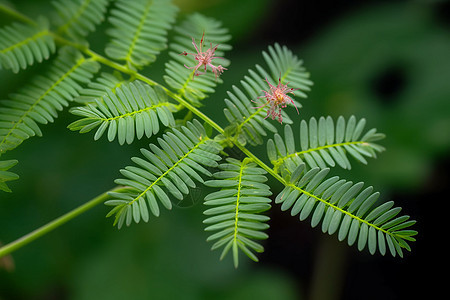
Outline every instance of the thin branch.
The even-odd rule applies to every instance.
[[[41,227],[8,244],[0,248],[0,258],[28,244],[38,238],[48,233],[85,212],[91,209],[99,204],[104,202],[109,198],[108,191],[96,197],[84,204],[63,215]],[[111,191],[118,192],[127,188],[122,187],[111,189]]]
[[[37,25],[37,23],[28,17],[3,4],[0,4],[0,13],[3,13],[12,17],[22,22],[31,24],[32,25]]]

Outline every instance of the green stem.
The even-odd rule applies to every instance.
[[[0,4],[0,12],[8,15],[22,22],[28,23],[32,25],[36,25],[36,22],[24,15],[10,8],[3,4]]]
[[[268,166],[250,151],[244,146],[242,146],[239,142],[235,141],[233,141],[238,148],[262,168],[265,170],[272,176],[284,185],[286,185],[287,184],[285,180],[272,168]]]
[[[65,214],[41,227],[14,241],[0,248],[0,258],[28,244],[38,238],[48,233],[69,221],[83,213],[91,209],[99,204],[105,202],[109,197],[107,191],[82,205]],[[119,189],[124,189],[123,187],[112,189],[117,192]]]

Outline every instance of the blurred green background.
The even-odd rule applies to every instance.
[[[176,0],[183,14],[197,11],[221,20],[233,36],[230,69],[222,75],[225,83],[206,101],[203,110],[225,125],[221,104],[228,90],[257,63],[264,64],[260,52],[275,42],[287,45],[303,60],[315,84],[300,113],[300,118],[341,115],[367,118],[367,128],[375,127],[388,136],[380,143],[388,149],[366,167],[352,161],[353,171],[331,171],[352,181],[363,181],[382,192],[382,200],[394,200],[404,213],[417,220],[418,240],[403,259],[370,255],[338,242],[336,237],[322,234],[320,230],[280,212],[277,205],[272,210],[268,240],[264,244],[266,250],[257,264],[243,258],[238,270],[233,269],[230,256],[220,263],[218,252],[212,252],[203,231],[202,200],[206,192],[198,189],[191,196],[192,207],[163,211],[160,217],[119,231],[111,226],[112,220],[104,218],[108,208],[101,205],[9,256],[14,267],[0,269],[0,299],[302,299],[414,299],[422,291],[439,294],[439,289],[423,283],[427,275],[435,271],[430,268],[442,258],[433,248],[434,236],[444,213],[438,210],[449,191],[450,105],[450,5],[448,1],[357,1],[183,0]],[[43,127],[44,137],[29,139],[15,150],[7,153],[1,159],[18,159],[20,163],[11,170],[20,175],[20,180],[10,183],[13,194],[0,193],[0,242],[8,243],[113,187],[113,180],[119,176],[119,169],[129,164],[131,156],[139,155],[139,148],[148,145],[147,139],[125,147],[102,140],[94,143],[92,134],[81,135],[65,128],[76,118],[64,111],[54,123]],[[8,71],[0,70],[0,98],[5,98],[43,68],[34,66],[28,71],[13,75]],[[31,17],[47,14],[51,7],[50,1],[23,1],[13,1],[15,6]],[[103,33],[108,24],[103,24],[90,38],[91,46],[101,53],[106,40]],[[146,74],[160,83],[166,57],[164,52]],[[261,147],[253,150],[265,159],[265,148]],[[0,15],[1,26],[12,21]],[[280,186],[273,182],[275,195]]]

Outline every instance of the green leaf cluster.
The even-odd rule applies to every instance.
[[[125,83],[118,87],[111,90],[105,90],[106,94],[95,100],[95,104],[89,104],[84,107],[78,107],[70,110],[74,114],[85,118],[75,121],[67,127],[72,130],[78,130],[82,133],[88,132],[98,127],[93,140],[97,140],[106,132],[109,141],[113,141],[117,136],[120,145],[126,143],[131,144],[135,138],[141,139],[145,134],[147,138],[159,132],[160,128],[159,122],[166,127],[175,125],[175,121],[170,108],[174,109],[174,105],[168,102],[167,94],[158,87],[153,88],[147,84],[137,81]]]
[[[275,170],[283,173],[288,173],[293,172],[298,165],[305,163],[311,168],[319,167],[320,168],[333,167],[337,165],[345,169],[351,169],[351,165],[348,157],[348,153],[360,163],[367,164],[365,157],[369,157],[376,158],[376,153],[383,152],[385,148],[373,142],[384,138],[384,134],[377,133],[375,129],[371,129],[362,136],[366,122],[364,118],[356,122],[356,116],[351,116],[346,123],[343,116],[338,117],[336,122],[329,116],[327,117],[320,117],[318,121],[313,116],[308,123],[302,119],[299,128],[299,138],[301,151],[297,151],[294,134],[292,129],[288,124],[284,129],[284,140],[278,133],[274,135],[274,139],[269,139],[267,143],[267,150],[268,156],[273,165]]]
[[[56,9],[55,25],[58,25],[57,32],[59,35],[66,36],[72,39],[81,39],[86,36],[91,32],[95,31],[96,25],[100,24],[104,19],[104,18],[109,0],[60,0],[52,2],[52,3]]]
[[[272,195],[269,186],[264,183],[267,182],[266,171],[246,159],[242,162],[232,158],[227,158],[226,162],[219,166],[220,171],[213,175],[215,179],[205,182],[206,186],[217,188],[221,190],[212,193],[205,197],[205,205],[213,208],[209,208],[203,212],[208,218],[203,221],[208,225],[205,229],[207,231],[218,231],[208,237],[207,241],[217,241],[213,244],[212,249],[217,249],[223,247],[221,258],[222,260],[230,250],[232,250],[234,264],[237,269],[238,265],[238,250],[240,250],[253,260],[258,262],[258,259],[252,251],[259,253],[264,251],[263,246],[254,240],[260,240],[267,239],[268,235],[264,232],[269,226],[267,223],[269,217],[261,214],[271,208],[271,200],[267,197]]]
[[[388,248],[393,256],[397,254],[403,258],[402,248],[410,249],[406,241],[416,241],[413,237],[417,232],[408,228],[416,223],[410,220],[408,215],[395,218],[402,208],[392,208],[394,203],[390,201],[380,205],[375,205],[379,196],[379,192],[373,192],[373,187],[368,187],[363,190],[363,182],[354,183],[340,178],[336,176],[326,179],[329,168],[321,169],[317,167],[307,170],[303,162],[295,169],[285,187],[276,197],[275,203],[281,203],[281,210],[285,211],[290,209],[292,216],[299,215],[299,219],[302,221],[311,216],[311,226],[314,227],[322,223],[322,231],[331,235],[337,233],[339,241],[347,240],[349,245],[357,244],[358,250],[362,250],[367,246],[372,255],[378,249],[383,256]]]
[[[323,233],[336,234],[339,240],[370,252],[403,256],[403,249],[410,250],[409,244],[417,233],[410,228],[415,223],[408,215],[399,216],[401,210],[391,202],[378,204],[379,193],[370,186],[363,189],[363,182],[354,183],[338,177],[327,177],[331,166],[351,170],[350,157],[363,164],[385,149],[376,143],[385,136],[373,129],[364,132],[366,120],[340,116],[335,120],[330,116],[297,121],[296,111],[291,107],[283,111],[284,138],[278,132],[280,126],[268,118],[269,103],[265,103],[263,91],[270,92],[269,83],[275,86],[279,83],[294,89],[294,106],[302,108],[297,99],[305,99],[312,85],[302,61],[285,46],[275,44],[261,53],[266,66],[257,65],[226,93],[224,114],[228,121],[224,129],[198,109],[222,80],[209,71],[196,77],[192,68],[199,60],[190,55],[179,55],[185,52],[196,54],[195,45],[210,49],[218,45],[215,56],[222,57],[232,48],[228,43],[231,37],[219,21],[194,13],[176,21],[177,8],[168,0],[116,0],[109,11],[109,0],[58,0],[54,4],[58,18],[49,23],[43,16],[35,22],[24,17],[28,24],[15,23],[0,29],[0,67],[15,72],[50,58],[54,52],[58,56],[49,61],[47,71],[33,79],[19,90],[0,102],[0,155],[17,147],[31,136],[42,136],[41,126],[53,121],[61,110],[76,102],[69,112],[80,118],[68,125],[69,129],[83,133],[94,131],[94,141],[105,135],[110,142],[117,139],[120,145],[133,143],[137,139],[151,138],[157,141],[140,150],[142,156],[130,158],[134,164],[119,171],[123,177],[114,181],[122,188],[107,193],[110,199],[104,203],[112,208],[107,215],[118,228],[159,216],[162,206],[169,210],[177,203],[182,203],[199,183],[207,189],[216,189],[204,198],[205,230],[210,234],[207,240],[214,242],[211,249],[222,249],[221,258],[232,252],[234,266],[238,267],[240,251],[254,261],[258,261],[256,254],[264,251],[263,242],[267,235],[272,188],[268,183],[269,176],[284,186],[273,202],[303,221],[310,217],[312,227],[321,226]],[[109,41],[105,46],[103,56],[90,49],[86,37],[102,20],[107,20]],[[153,63],[168,44],[169,60],[165,63],[164,86],[138,72]],[[10,192],[7,182],[17,179],[17,175],[9,171],[18,161],[3,159],[0,163],[0,190]],[[267,141],[267,155],[273,167],[267,165],[246,147],[263,145]],[[247,157],[239,160],[230,156],[223,147],[235,147]],[[228,67],[231,62],[225,58],[213,62]],[[293,134],[298,127],[297,140]],[[272,139],[267,138],[269,132],[274,135]],[[191,116],[202,119],[203,123]]]
[[[104,52],[111,58],[116,60],[123,61],[131,68],[141,68],[155,61],[158,54],[167,47],[167,33],[175,20],[177,8],[168,0],[136,0],[132,1],[122,0],[117,0],[108,20],[113,26],[107,32],[111,39]]]
[[[120,73],[115,73],[103,72],[94,80],[89,82],[79,93],[80,95],[75,98],[74,101],[81,104],[85,105],[90,104],[96,105],[97,100],[107,96],[109,91],[113,91],[124,83],[129,82],[129,80],[124,80]]]
[[[11,189],[7,186],[6,182],[9,181],[16,180],[20,177],[18,175],[12,172],[8,171],[11,168],[19,162],[16,160],[8,160],[6,161],[0,161],[0,190],[7,192],[11,192]]]
[[[203,182],[201,174],[205,176],[212,176],[208,168],[217,167],[217,163],[221,158],[218,154],[222,147],[208,137],[202,124],[194,119],[193,122],[189,122],[179,130],[175,128],[164,134],[162,138],[158,138],[159,147],[154,144],[150,144],[148,149],[142,148],[141,153],[145,158],[133,157],[132,161],[138,166],[128,166],[120,172],[125,178],[115,180],[117,184],[131,187],[128,191],[121,193],[110,193],[112,200],[108,200],[105,204],[113,207],[108,216],[115,215],[115,223],[120,228],[125,223],[128,227],[133,220],[137,223],[141,220],[148,222],[150,212],[155,216],[160,216],[160,210],[157,199],[167,209],[171,210],[172,204],[169,195],[180,201],[196,186],[194,179],[199,182]]]
[[[240,144],[245,145],[248,143],[254,146],[262,144],[267,134],[267,130],[273,133],[277,132],[277,130],[270,120],[267,120],[267,111],[269,107],[259,99],[263,94],[263,90],[270,91],[265,80],[276,86],[280,82],[298,90],[294,92],[296,96],[306,98],[305,92],[310,90],[312,83],[309,79],[309,74],[305,69],[302,62],[285,46],[276,45],[268,47],[268,52],[263,52],[264,59],[268,67],[268,71],[259,65],[255,65],[256,71],[250,69],[248,74],[240,81],[242,88],[233,86],[225,101],[227,108],[224,109],[224,113],[230,124],[226,129],[226,136],[237,140]],[[285,124],[292,124],[292,120],[286,112],[282,111],[283,120]],[[295,102],[297,108],[302,108],[299,103]]]
[[[9,99],[0,100],[0,154],[17,147],[25,140],[32,136],[42,136],[42,132],[38,124],[46,124],[53,121],[57,116],[57,112],[68,106],[75,97],[79,95],[78,91],[82,88],[81,84],[89,82],[93,75],[99,68],[99,64],[91,59],[87,59],[79,52],[72,48],[62,48],[58,57],[52,64],[46,76],[37,76],[31,82],[16,93],[11,94]]]
[[[25,69],[36,62],[39,63],[49,58],[51,54],[55,52],[55,42],[48,29],[49,25],[47,20],[43,18],[39,18],[37,26],[28,25],[30,24],[15,23],[0,30],[0,68],[11,69],[14,73],[18,73],[21,69]]]

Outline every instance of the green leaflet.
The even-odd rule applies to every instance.
[[[87,87],[82,89],[79,96],[74,99],[75,102],[86,105],[89,104],[96,105],[96,100],[108,95],[107,94],[107,90],[113,90],[119,87],[124,83],[129,82],[129,81],[123,79],[120,73],[116,73],[110,74],[111,73],[102,72],[95,80],[88,83]]]
[[[131,144],[135,138],[140,139],[145,135],[149,137],[159,132],[160,128],[160,121],[164,127],[168,127],[174,126],[175,122],[172,113],[174,109],[174,105],[168,102],[166,93],[157,86],[153,88],[147,84],[139,81],[135,81],[128,83],[114,84],[112,89],[104,89],[103,95],[93,103],[89,103],[83,107],[77,107],[71,110],[73,114],[84,117],[70,124],[68,128],[72,130],[78,130],[82,133],[88,132],[98,127],[93,139],[97,140],[106,133],[109,140],[113,141],[116,137],[121,145],[125,143]]]
[[[43,18],[39,18],[36,26],[27,25],[25,24],[15,23],[0,29],[0,68],[11,69],[14,73],[18,73],[20,69],[25,69],[29,66],[33,65],[36,61],[39,63],[49,58],[55,51],[55,43],[48,29],[48,21]]]
[[[269,91],[269,87],[265,80],[267,78],[271,84],[277,85],[280,78],[282,84],[287,84],[291,88],[300,89],[294,92],[296,96],[306,98],[305,92],[310,90],[312,83],[309,79],[309,73],[307,73],[300,60],[285,46],[275,45],[268,47],[268,53],[264,51],[263,56],[270,72],[258,65],[255,66],[256,70],[249,70],[249,74],[240,81],[242,88],[233,86],[232,91],[228,91],[228,98],[224,100],[227,106],[224,110],[224,113],[231,125],[226,128],[227,135],[232,136],[239,141],[240,144],[244,145],[248,143],[254,146],[263,143],[263,137],[267,135],[267,130],[274,133],[278,131],[271,121],[266,119],[269,105],[265,105],[264,99],[257,99],[263,95],[263,90]],[[283,122],[291,125],[292,121],[285,110],[282,110]],[[300,104],[296,102],[297,108],[302,108]]]
[[[25,140],[32,136],[41,136],[42,132],[38,124],[46,124],[53,121],[57,116],[57,112],[62,110],[70,102],[76,97],[81,89],[81,84],[86,84],[98,70],[99,64],[92,60],[84,58],[79,52],[71,48],[62,48],[58,57],[53,63],[46,76],[38,76],[29,84],[24,87],[17,93],[11,94],[9,99],[0,101],[0,154],[17,147]]]
[[[76,39],[82,38],[86,36],[91,32],[95,30],[95,26],[103,21],[109,1],[110,0],[60,0],[52,2],[57,11],[57,17],[55,20],[57,27],[57,34]]]
[[[231,38],[227,29],[223,28],[220,22],[197,13],[188,16],[183,22],[174,28],[176,34],[169,45],[169,55],[171,60],[165,64],[165,74],[164,79],[167,84],[176,91],[176,93],[187,100],[192,104],[196,106],[201,106],[201,100],[207,97],[207,94],[213,93],[217,84],[222,82],[221,78],[216,78],[209,68],[206,74],[193,78],[193,70],[184,66],[192,67],[198,63],[191,55],[186,56],[180,55],[184,51],[191,53],[197,53],[192,42],[193,37],[198,46],[204,32],[204,51],[210,47],[210,43],[214,46],[219,44],[214,56],[223,57],[225,52],[231,50],[231,46],[226,44]],[[221,65],[226,67],[231,63],[226,59],[214,59],[212,63]]]
[[[170,0],[137,0],[131,1],[123,0],[115,1],[115,8],[111,10],[111,15],[108,20],[113,26],[106,32],[112,39],[105,48],[105,52],[110,58],[124,61],[127,66],[132,69],[140,68],[149,64],[155,61],[158,54],[167,47],[167,33],[175,19],[177,8],[171,4]]]
[[[215,233],[209,236],[208,241],[215,241],[211,249],[223,248],[221,256],[222,260],[232,248],[234,265],[237,269],[239,263],[238,254],[238,249],[255,261],[259,260],[253,252],[261,253],[265,248],[254,240],[266,239],[268,236],[264,231],[269,227],[266,223],[270,218],[262,214],[269,209],[271,200],[267,197],[271,195],[270,189],[265,183],[268,179],[263,175],[267,173],[247,158],[242,162],[232,158],[228,158],[226,163],[219,165],[220,171],[214,174],[215,180],[206,181],[205,185],[212,187],[221,188],[221,190],[210,194],[206,196],[204,204],[210,208],[205,210],[204,214],[208,216],[203,222],[208,225],[205,229],[207,231],[215,231]]]
[[[20,177],[18,175],[9,171],[7,171],[18,163],[18,161],[16,160],[8,160],[6,161],[0,161],[0,190],[7,192],[11,192],[11,189],[7,186],[6,182],[9,181],[16,180]]]
[[[384,138],[384,134],[377,133],[375,129],[368,130],[366,134],[362,135],[366,121],[362,119],[357,122],[355,117],[351,116],[346,123],[341,115],[335,123],[329,115],[328,117],[321,117],[318,122],[313,116],[308,122],[302,120],[300,124],[300,139],[299,137],[301,151],[297,151],[294,134],[292,128],[288,125],[285,126],[284,135],[283,139],[279,134],[275,134],[273,140],[269,140],[267,144],[267,154],[275,169],[283,174],[292,172],[300,163],[305,163],[311,168],[319,167],[320,168],[332,167],[338,165],[345,169],[350,169],[351,165],[348,158],[348,154],[361,163],[367,164],[366,157],[376,158],[376,153],[384,151],[384,148],[373,142]]]
[[[129,166],[121,170],[121,174],[125,177],[115,181],[118,185],[130,186],[130,191],[122,193],[111,193],[112,200],[106,201],[105,204],[113,207],[107,216],[115,215],[114,225],[118,225],[119,230],[125,223],[128,227],[133,221],[137,223],[141,220],[148,222],[150,213],[159,217],[160,211],[158,202],[167,209],[171,209],[173,199],[182,200],[196,185],[193,179],[203,183],[202,176],[212,176],[208,168],[217,166],[217,162],[222,158],[218,154],[222,149],[220,145],[207,137],[205,129],[198,121],[194,120],[181,127],[180,130],[174,128],[158,139],[159,147],[154,144],[150,144],[148,149],[140,149],[144,158],[135,157],[131,159],[137,166]]]
[[[401,209],[392,207],[394,203],[390,201],[378,206],[374,205],[380,195],[370,187],[363,190],[363,183],[355,183],[340,179],[337,176],[324,180],[330,169],[321,169],[317,167],[307,170],[303,162],[295,169],[286,185],[285,189],[277,195],[275,202],[281,204],[281,210],[290,210],[293,216],[298,215],[301,222],[310,216],[312,228],[322,223],[322,232],[332,234],[337,233],[340,241],[347,239],[349,245],[357,244],[358,250],[362,250],[367,246],[372,255],[378,250],[384,256],[386,252],[386,243],[391,254],[403,257],[402,247],[410,251],[407,241],[414,241],[413,236],[418,233],[413,230],[404,230],[413,225],[416,221],[409,221],[409,216],[396,217]]]

